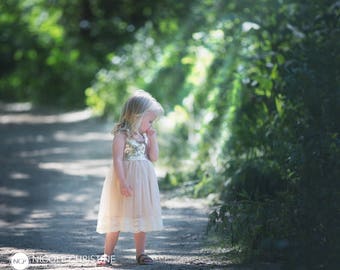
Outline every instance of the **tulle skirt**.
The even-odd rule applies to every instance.
[[[127,184],[131,185],[133,190],[133,195],[130,197],[121,196],[119,183],[115,175],[113,165],[109,169],[103,185],[99,208],[96,232],[100,233],[117,232],[116,231],[137,233],[138,232],[145,232],[161,230],[163,226],[161,214],[160,199],[157,179],[153,165],[149,160],[134,160],[130,161],[124,161],[124,167]]]

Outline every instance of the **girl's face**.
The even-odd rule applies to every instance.
[[[148,111],[150,112],[146,112],[142,118],[141,123],[139,130],[140,133],[144,133],[151,128],[154,120],[155,120],[157,116],[154,112]]]

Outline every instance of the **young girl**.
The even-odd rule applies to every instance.
[[[113,157],[113,162],[107,175],[103,186],[98,214],[97,229],[97,233],[106,233],[105,241],[104,254],[97,260],[97,266],[106,266],[110,264],[113,252],[119,237],[120,231],[134,233],[135,246],[136,250],[136,259],[138,264],[152,264],[153,260],[145,253],[146,232],[163,229],[158,184],[157,179],[152,162],[156,161],[158,157],[158,145],[155,131],[152,126],[155,119],[163,113],[163,108],[151,95],[142,90],[138,90],[127,100],[123,108],[119,122],[115,127],[113,131],[114,136],[112,149]]]

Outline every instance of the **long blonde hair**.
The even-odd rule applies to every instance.
[[[158,116],[162,115],[165,112],[159,102],[148,93],[143,90],[136,90],[133,94],[125,103],[122,110],[119,121],[115,126],[112,132],[114,135],[118,132],[126,132],[128,136],[132,136],[134,133],[138,132],[139,126],[140,128],[142,118],[145,113],[150,111],[155,113]]]

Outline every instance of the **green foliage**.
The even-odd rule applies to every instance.
[[[66,36],[64,27],[60,22],[62,15],[62,9],[58,6],[49,6],[43,1],[5,1],[0,4],[2,12],[0,22],[1,36],[6,45],[1,47],[0,52],[5,60],[1,69],[0,98],[7,99],[31,100],[36,103],[45,105],[50,104],[70,106],[83,106],[83,89],[96,67],[93,58],[86,56],[82,56],[80,50],[71,45],[71,43],[65,40]]]
[[[218,233],[222,242],[236,247],[244,259],[282,261],[312,268],[329,267],[335,260],[339,245],[335,243],[337,222],[336,216],[339,199],[337,194],[339,171],[339,132],[336,117],[339,113],[339,75],[336,69],[339,57],[336,45],[339,13],[338,6],[331,1],[310,1],[307,5],[292,0],[284,3],[262,0],[255,3],[251,1],[211,1],[191,2],[191,12],[184,18],[154,18],[153,24],[147,24],[134,34],[135,44],[125,45],[112,56],[112,65],[100,71],[95,82],[87,91],[88,102],[101,113],[112,113],[118,106],[122,96],[133,86],[146,88],[162,102],[170,113],[160,122],[163,165],[171,166],[161,185],[164,189],[181,186],[194,185],[192,189],[193,196],[206,196],[211,193],[218,193],[220,201],[210,219],[210,228]],[[167,32],[172,35],[170,39],[157,35]]]
[[[173,5],[172,1],[139,1],[127,0],[107,1],[103,0],[95,1],[70,1],[16,0],[14,1],[0,1],[0,37],[1,41],[0,52],[1,61],[0,66],[0,99],[7,100],[28,100],[41,105],[51,105],[69,107],[80,107],[85,105],[87,96],[89,105],[94,107],[96,112],[103,114],[108,112],[109,103],[117,105],[107,89],[103,91],[102,87],[107,79],[116,79],[110,75],[107,76],[101,67],[112,61],[118,61],[113,52],[123,51],[127,53],[132,50],[137,53],[137,50],[131,48],[128,44],[136,38],[138,43],[144,36],[139,29],[151,24],[151,20],[156,20],[164,15],[164,20],[153,29],[155,37],[173,33],[178,27],[177,19],[173,15],[183,13],[189,4],[180,3]],[[141,65],[146,62],[149,56],[146,52],[155,42],[150,38],[144,42],[148,47],[140,47],[139,53],[135,59],[130,59],[130,63],[138,64],[135,68],[141,69]],[[114,87],[114,94],[121,98],[127,90],[122,78]],[[143,84],[144,78],[136,78],[135,85]],[[173,7],[168,12],[158,13],[169,5]],[[94,80],[99,82],[89,88],[96,72],[99,72]],[[122,72],[121,76],[135,76],[134,72],[126,74]],[[109,97],[107,103],[102,101]]]
[[[226,125],[230,127],[230,138],[224,141],[222,154],[219,158],[224,165],[225,188],[221,193],[222,206],[212,214],[211,224],[222,235],[226,236],[225,240],[235,244],[249,258],[279,258],[313,268],[330,267],[336,260],[336,254],[339,247],[333,240],[336,234],[336,215],[339,199],[336,191],[339,186],[336,180],[339,176],[339,148],[338,142],[339,130],[336,124],[336,117],[339,113],[339,75],[336,71],[337,48],[335,40],[329,37],[334,36],[337,28],[338,6],[334,5],[320,4],[315,1],[306,5],[292,5],[272,13],[281,21],[271,20],[261,22],[262,30],[254,31],[251,40],[255,50],[249,50],[240,56],[246,58],[249,62],[242,62],[242,69],[237,70],[239,79],[231,91],[237,90],[238,96],[229,106],[230,110]],[[282,24],[288,25],[288,30],[279,31]],[[268,5],[268,10],[275,7]]]
[[[122,102],[133,88],[143,88],[151,92],[166,108],[166,116],[159,121],[162,166],[167,167],[168,172],[160,185],[164,190],[179,187],[195,196],[217,195],[219,200],[210,217],[210,230],[216,232],[222,244],[235,247],[244,260],[284,261],[289,268],[324,269],[332,267],[340,251],[337,241],[339,222],[339,127],[338,123],[339,107],[339,2],[329,0],[293,1],[248,0],[240,1],[209,0],[179,1],[141,1],[125,0],[113,1],[49,2],[36,0],[33,6],[30,1],[1,2],[0,26],[1,38],[5,43],[0,48],[1,61],[0,68],[0,98],[15,99],[32,99],[37,102],[55,102],[76,105],[84,102],[100,115],[118,115]]]

